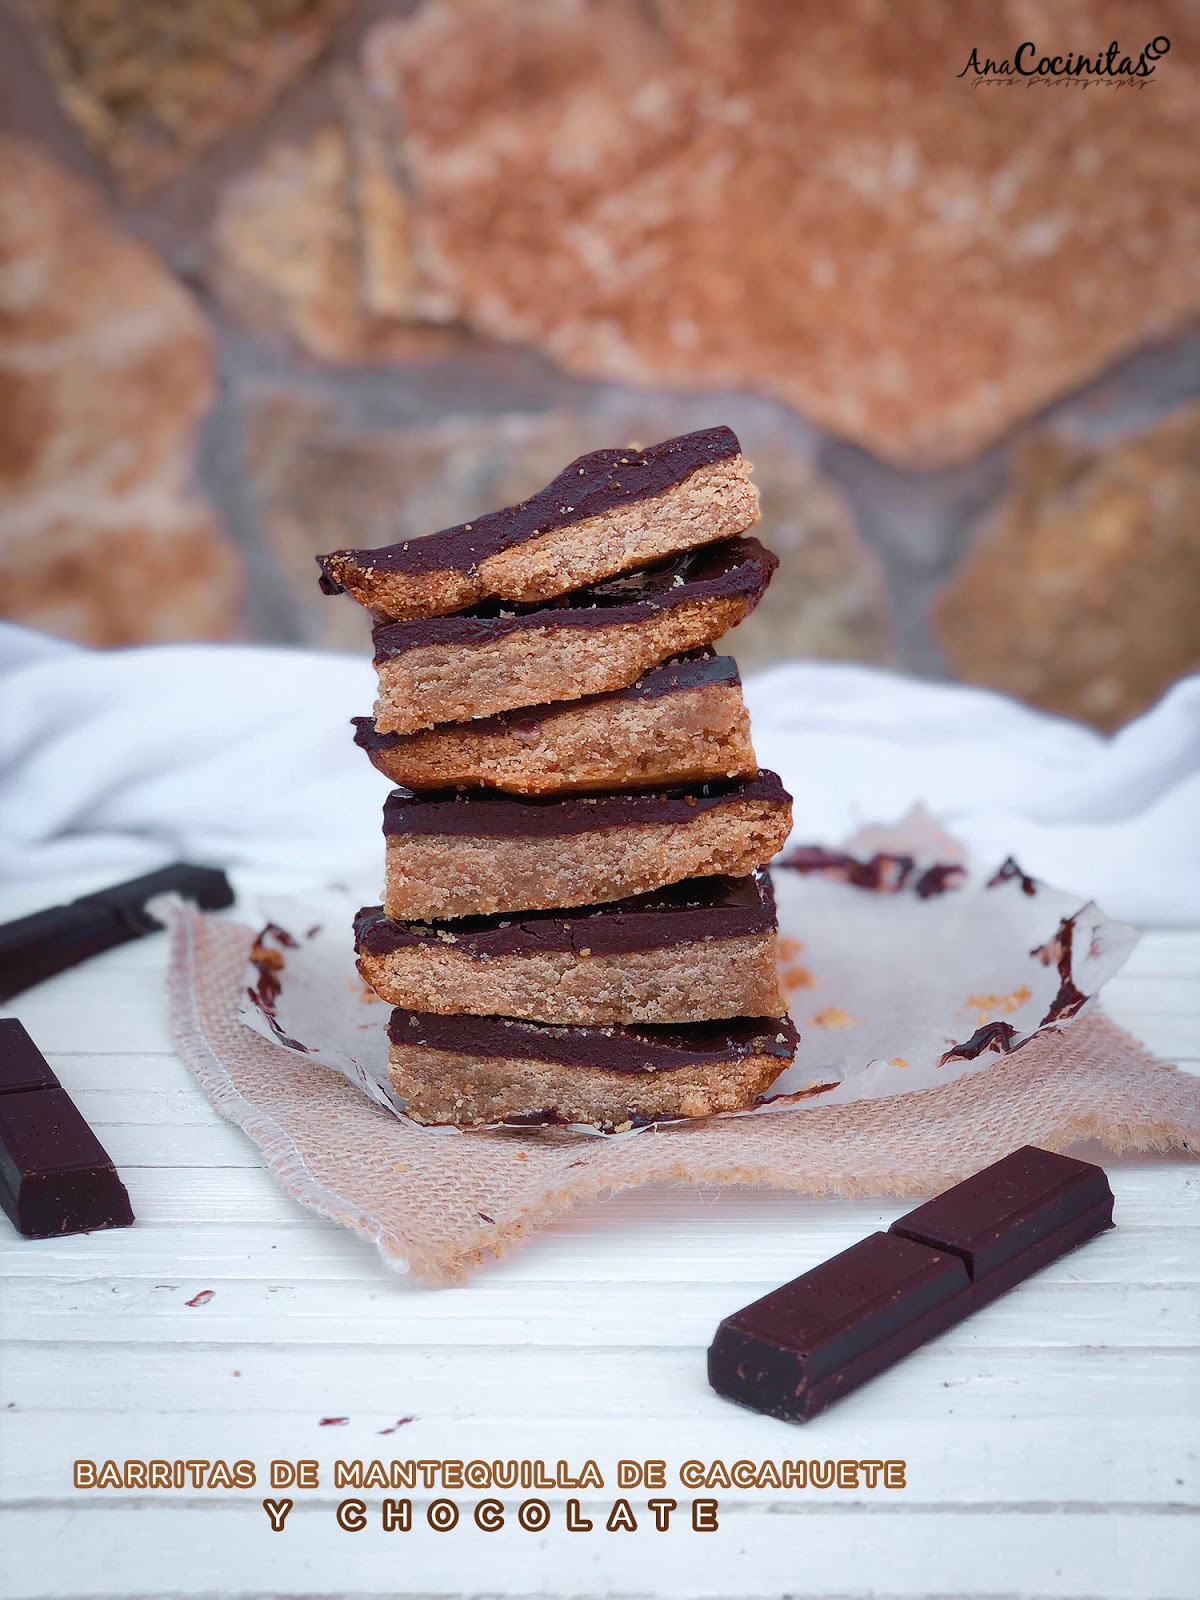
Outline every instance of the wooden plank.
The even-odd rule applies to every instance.
[[[1184,930],[1154,930],[1144,933],[1125,964],[1116,976],[1134,978],[1144,976],[1155,978],[1181,977],[1194,977],[1200,973],[1200,932]]]
[[[886,1224],[905,1209],[905,1202],[892,1198],[858,1201],[826,1200],[764,1189],[657,1183],[584,1202],[528,1241],[511,1261],[527,1259],[544,1251],[565,1249],[574,1255],[591,1248],[590,1234],[613,1236],[637,1229],[637,1240],[659,1223],[667,1231],[687,1229],[677,1242],[686,1251],[697,1228],[730,1229],[744,1241],[772,1230],[804,1230],[828,1225],[864,1234]],[[183,1225],[192,1229],[248,1223],[342,1237],[346,1231],[298,1205],[261,1165],[253,1168],[136,1168],[126,1174],[138,1219],[135,1235],[144,1227]],[[1104,1161],[1114,1188],[1121,1226],[1188,1227],[1200,1225],[1200,1165],[1177,1158],[1115,1157],[1088,1151]],[[0,1230],[0,1253],[31,1248],[10,1232]]]
[[[135,1055],[171,1053],[173,1047],[167,1020],[165,990],[154,1004],[121,1004],[118,993],[108,1000],[94,1000],[72,1007],[44,997],[48,984],[36,995],[19,997],[0,1010],[0,1016],[18,1016],[44,1052],[122,1053]]]
[[[1112,1600],[1194,1600],[1195,1522],[1175,1513],[1085,1509],[947,1512],[919,1504],[907,1491],[892,1491],[892,1500],[848,1512],[800,1495],[765,1509],[720,1506],[717,1533],[700,1535],[676,1518],[665,1535],[640,1525],[636,1534],[566,1533],[560,1517],[543,1534],[525,1534],[511,1517],[500,1534],[482,1534],[465,1518],[451,1534],[434,1533],[422,1521],[408,1534],[383,1534],[375,1521],[360,1535],[341,1534],[327,1508],[297,1501],[282,1535],[268,1534],[261,1504],[217,1508],[197,1499],[149,1507],[105,1506],[93,1498],[5,1515],[2,1531],[8,1559],[0,1590],[4,1600],[97,1600],[101,1597],[302,1595],[307,1597],[412,1596],[647,1596],[699,1600],[735,1594],[750,1600],[785,1593],[799,1600],[869,1594],[907,1600],[934,1595],[970,1600],[1018,1595],[1053,1600],[1103,1595]],[[612,1507],[608,1499],[582,1507],[602,1518]]]
[[[0,1278],[36,1278],[46,1281],[113,1276],[194,1281],[208,1277],[378,1283],[381,1267],[375,1248],[342,1229],[313,1236],[248,1223],[235,1228],[137,1228],[37,1242],[37,1248],[0,1252]],[[592,1230],[584,1250],[577,1234],[561,1232],[534,1256],[518,1250],[479,1289],[484,1294],[492,1283],[594,1284],[608,1288],[627,1284],[687,1282],[695,1279],[698,1259],[704,1262],[707,1282],[744,1288],[797,1275],[853,1244],[903,1211],[904,1203],[895,1203],[867,1230],[830,1219],[807,1228],[792,1225],[757,1231],[752,1252],[738,1231],[708,1225],[701,1214],[694,1219],[687,1254],[680,1253],[677,1231],[648,1220],[632,1230]],[[1139,1228],[1126,1223],[1074,1253],[1063,1262],[1062,1272],[1077,1283],[1200,1284],[1200,1215],[1178,1228]]]
[[[417,1417],[480,1417],[532,1426],[544,1419],[641,1418],[692,1419],[716,1406],[705,1390],[699,1346],[682,1352],[671,1349],[576,1348],[556,1354],[543,1345],[475,1346],[471,1319],[465,1319],[456,1342],[424,1347],[404,1344],[381,1386],[377,1349],[348,1340],[338,1347],[283,1347],[267,1342],[142,1344],[14,1341],[6,1346],[0,1373],[0,1410],[140,1413],[145,1416],[232,1413],[248,1417],[319,1405],[323,1414],[350,1416],[358,1449],[405,1414]],[[864,1390],[871,1417],[882,1421],[952,1415],[990,1425],[990,1419],[1022,1417],[1088,1423],[1092,1417],[1137,1417],[1140,1426],[1184,1414],[1200,1383],[1200,1364],[1194,1349],[1157,1349],[1151,1354],[1103,1347],[969,1350],[944,1340],[935,1360],[910,1360],[890,1379]],[[777,1431],[776,1450],[807,1450],[804,1436]],[[382,1435],[372,1450],[408,1450],[399,1436]]]
[[[1160,1058],[1173,1062],[1200,1059],[1200,1018],[1193,1013],[1164,1015],[1157,1011],[1149,1011],[1125,1002],[1119,995],[1110,999],[1106,993],[1102,1007],[1113,1021]]]
[[[461,1337],[467,1307],[461,1294],[419,1287],[397,1277],[371,1283],[341,1282],[333,1294],[328,1283],[302,1281],[267,1283],[218,1277],[180,1281],[165,1276],[158,1282],[140,1278],[106,1278],[60,1281],[14,1277],[5,1288],[5,1321],[28,1339],[135,1343],[268,1340],[284,1345],[337,1345],[349,1340],[394,1349],[406,1343],[453,1342]],[[531,1295],[528,1283],[495,1282],[475,1301],[471,1340],[482,1345],[534,1344],[686,1348],[707,1344],[719,1319],[737,1304],[770,1290],[776,1279],[729,1286],[704,1282],[634,1285],[617,1299],[600,1293]],[[1194,1285],[1153,1288],[1074,1282],[1061,1262],[964,1323],[943,1341],[962,1348],[1069,1346],[1187,1347],[1195,1344],[1200,1320],[1200,1288]],[[193,1308],[186,1303],[205,1290],[214,1298]]]
[[[1114,1003],[1150,1017],[1180,1015],[1200,1019],[1200,976],[1142,977],[1127,977],[1120,973],[1103,988],[1104,1007],[1110,1011]]]

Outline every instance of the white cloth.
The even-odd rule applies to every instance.
[[[389,786],[351,741],[349,717],[370,712],[375,676],[367,659],[260,646],[179,644],[94,653],[11,625],[0,625],[0,876],[130,876],[176,858],[324,883],[377,886],[381,875],[380,803]],[[1097,901],[1111,915],[1148,925],[1200,924],[1200,676],[1179,682],[1152,710],[1111,738],[980,689],[922,682],[867,667],[794,662],[746,681],[759,760],[779,772],[795,797],[794,841],[836,844],[862,824],[892,821],[920,802],[985,865],[1013,854],[1026,871]]]

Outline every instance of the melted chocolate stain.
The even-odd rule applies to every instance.
[[[1089,998],[1076,985],[1072,976],[1075,917],[1061,920],[1056,936],[1045,945],[1029,952],[1048,966],[1056,965],[1060,980],[1059,988],[1039,1026],[1042,1027],[1074,1017],[1083,1007]]]
[[[935,863],[925,870],[913,887],[916,895],[924,900],[960,887],[965,877],[965,867],[955,863]]]
[[[805,875],[822,874],[861,888],[880,893],[897,893],[906,885],[915,865],[914,859],[906,855],[891,853],[877,853],[865,861],[846,853],[832,851],[818,846],[801,846],[793,849],[781,858],[780,865]]]
[[[1036,895],[1037,885],[1035,880],[1024,873],[1013,857],[1009,856],[1001,865],[987,884],[988,889],[1014,879],[1019,880],[1024,895],[1031,896]]]
[[[995,1051],[1005,1055],[1012,1051],[1016,1030],[1012,1024],[999,1019],[983,1025],[964,1043],[954,1046],[939,1059],[938,1065],[943,1066],[954,1060],[974,1060],[986,1051]]]

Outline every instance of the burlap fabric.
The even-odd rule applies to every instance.
[[[619,1140],[552,1131],[452,1134],[414,1130],[375,1106],[344,1078],[258,1036],[236,1019],[252,931],[178,905],[171,916],[170,1009],[176,1045],[218,1111],[250,1135],[280,1183],[301,1203],[374,1241],[387,1264],[433,1282],[459,1281],[583,1199],[657,1180],[719,1184],[761,1184],[811,1195],[929,1195],[1027,1142],[1059,1150],[1079,1139],[1094,1138],[1113,1150],[1200,1149],[1200,1082],[1151,1056],[1101,1014],[1084,1015],[1060,1033],[1039,1037],[991,1070],[936,1089],[900,1097],[659,1129]]]

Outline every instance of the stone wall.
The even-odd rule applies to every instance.
[[[327,547],[416,536],[536,489],[575,453],[725,420],[739,431],[763,489],[764,535],[784,557],[770,597],[732,643],[746,667],[794,654],[853,658],[989,683],[1056,710],[1115,727],[1200,663],[1200,159],[1196,131],[1200,26],[1185,0],[1154,9],[1162,50],[1145,88],[960,79],[972,47],[998,58],[1032,35],[1045,50],[1144,46],[1136,9],[1096,0],[1051,9],[1025,0],[847,0],[422,0],[12,0],[0,13],[0,610],[91,643],[243,635],[349,649],[366,645],[351,608],[321,603],[311,557]]]

